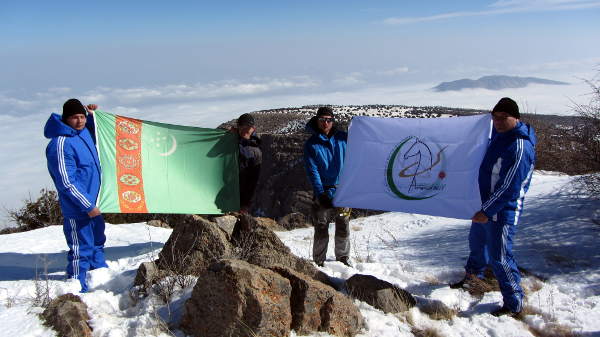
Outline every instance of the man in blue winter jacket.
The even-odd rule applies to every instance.
[[[481,210],[474,214],[469,235],[470,254],[465,268],[467,276],[461,281],[450,286],[454,288],[466,287],[473,278],[482,278],[486,265],[490,265],[499,284],[503,299],[503,306],[491,313],[496,316],[507,315],[518,316],[523,309],[523,291],[520,285],[521,276],[512,252],[513,239],[523,206],[524,197],[529,187],[534,167],[536,139],[533,128],[519,120],[520,116],[518,106],[514,100],[506,97],[500,100],[492,111],[494,131],[479,171],[479,185],[482,204]]]
[[[330,220],[334,219],[336,227],[335,232],[335,259],[350,267],[349,258],[350,245],[349,236],[349,209],[334,208],[332,202],[344,161],[347,138],[347,133],[337,129],[334,125],[334,117],[333,110],[329,107],[320,107],[314,117],[307,123],[306,128],[313,135],[304,143],[304,153],[305,167],[314,192],[314,203],[312,207],[312,213],[314,229],[313,260],[318,266],[323,266],[326,256],[329,238],[328,229]]]
[[[104,245],[106,238],[104,233],[105,225],[104,220],[96,204],[100,186],[100,165],[95,144],[95,131],[92,113],[98,106],[89,104],[86,109],[78,99],[69,99],[64,103],[62,116],[52,113],[45,126],[44,131],[45,137],[51,139],[46,149],[46,153],[48,169],[58,192],[61,210],[64,218],[63,227],[64,234],[69,248],[67,270],[67,277],[78,279],[81,285],[81,292],[87,292],[88,288],[86,280],[87,271],[107,266],[104,255]]]

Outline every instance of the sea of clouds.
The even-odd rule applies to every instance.
[[[45,148],[48,140],[43,137],[43,127],[51,112],[61,112],[63,102],[72,97],[78,98],[85,104],[94,103],[99,104],[101,110],[142,119],[177,124],[207,127],[214,127],[243,113],[266,109],[319,104],[350,105],[381,104],[398,104],[416,106],[443,106],[489,110],[502,96],[509,96],[516,100],[524,112],[543,114],[570,115],[575,102],[584,104],[589,102],[589,86],[581,80],[573,79],[566,85],[533,85],[523,88],[494,91],[482,89],[470,89],[458,91],[438,92],[431,90],[437,83],[394,85],[372,84],[358,73],[347,75],[328,83],[306,76],[286,78],[257,78],[245,81],[235,80],[206,83],[189,83],[167,84],[162,86],[117,88],[99,87],[83,90],[68,87],[50,88],[38,92],[0,91],[0,142],[2,149],[0,156],[0,208],[13,209],[21,205],[23,200],[29,197],[37,198],[40,189],[53,186],[46,169]],[[9,225],[8,220],[0,220],[0,227]],[[407,69],[396,69],[396,72],[405,72]]]

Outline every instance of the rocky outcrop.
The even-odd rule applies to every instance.
[[[298,257],[291,253],[290,249],[280,240],[274,232],[256,223],[253,227],[247,230],[241,230],[232,237],[232,241],[238,250],[240,258],[248,262],[262,267],[267,269],[278,265],[285,266],[297,272],[305,274],[316,280],[331,286],[336,286],[331,281],[328,275],[322,272],[318,269],[309,261]]]
[[[305,275],[282,266],[277,266],[270,268],[290,281],[292,288],[291,299],[292,321],[291,328],[301,335],[310,334],[316,331],[323,331],[336,336],[354,336],[364,327],[364,320],[358,309],[354,305],[351,300],[331,287],[316,281]]]
[[[208,266],[226,256],[231,256],[233,247],[229,241],[229,237],[226,232],[214,223],[196,215],[188,215],[179,217],[178,223],[174,226],[175,228],[159,254],[157,262],[159,269],[171,271],[175,273],[200,276],[208,267]]]
[[[263,134],[261,146],[263,154],[263,162],[254,200],[254,210],[259,214],[273,218],[278,219],[292,213],[310,214],[310,210],[312,195],[312,188],[306,176],[303,158],[303,145],[308,136],[304,134],[281,135],[269,134]]]
[[[211,337],[230,336],[289,336],[292,320],[290,305],[291,286],[287,279],[272,271],[237,260],[223,260],[211,266],[207,272],[200,276],[190,298],[185,305],[185,312],[181,322],[181,327],[184,332],[193,336]]]
[[[416,305],[416,301],[410,293],[386,281],[382,280],[370,275],[355,274],[346,281],[346,286],[350,295],[355,298],[365,302],[387,313],[396,313],[405,311]]]
[[[56,331],[58,336],[65,337],[92,337],[92,329],[87,322],[90,318],[87,311],[87,306],[78,296],[71,294],[66,294],[58,297],[50,302],[48,306],[41,315],[46,324]]]
[[[329,276],[318,269],[309,261],[295,256],[270,228],[280,228],[274,220],[255,218],[245,213],[230,219],[212,218],[213,222],[199,216],[182,216],[174,226],[173,232],[156,261],[143,263],[138,270],[135,282],[141,296],[147,296],[149,287],[165,276],[190,275],[198,276],[191,298],[185,303],[185,312],[180,324],[183,331],[194,336],[287,336],[292,328],[301,334],[322,331],[337,336],[354,336],[364,327],[364,321],[359,311],[350,299],[335,289],[339,284],[333,283]],[[235,224],[230,236],[222,227],[227,222],[229,227],[235,218]]]

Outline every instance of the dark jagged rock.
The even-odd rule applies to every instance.
[[[254,226],[246,230],[234,231],[232,238],[233,243],[239,251],[240,258],[248,262],[268,269],[269,268],[279,265],[287,267],[297,272],[302,273],[318,281],[331,286],[336,286],[331,281],[328,275],[322,272],[318,269],[309,261],[298,257],[292,254],[290,250],[277,236],[274,232],[267,228],[255,223]]]
[[[199,276],[207,269],[209,265],[219,260],[225,256],[230,256],[232,252],[232,246],[229,241],[229,237],[226,232],[214,223],[196,215],[179,216],[174,230],[159,254],[157,262],[159,269],[166,270],[181,274],[189,274]]]
[[[138,286],[142,285],[148,287],[161,277],[161,272],[158,268],[155,262],[142,262],[138,268],[136,276],[134,280],[134,286]]]
[[[405,311],[416,305],[416,301],[410,293],[386,281],[382,280],[370,275],[355,274],[346,281],[346,286],[351,296],[367,303],[387,313],[395,313]]]
[[[312,225],[309,217],[303,214],[298,212],[294,212],[284,216],[279,221],[282,227],[288,230],[299,228],[309,227]]]
[[[182,318],[181,327],[184,332],[193,336],[211,337],[230,336],[289,336],[292,319],[289,299],[291,292],[291,286],[287,279],[272,271],[237,260],[222,260],[210,266],[208,271],[200,276],[190,298],[185,305],[185,312]]]
[[[331,287],[316,281],[305,275],[282,266],[277,266],[270,268],[289,280],[292,287],[291,299],[292,321],[292,329],[301,335],[310,334],[316,331],[323,331],[338,336],[355,336],[364,326],[364,319],[356,307],[351,300]]]

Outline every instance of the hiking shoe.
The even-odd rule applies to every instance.
[[[461,280],[455,283],[452,283],[449,285],[451,289],[459,289],[463,288],[464,285],[466,281],[466,277]]]
[[[511,311],[508,307],[502,306],[502,307],[491,312],[492,315],[496,317],[504,316],[506,315],[515,318],[520,318],[521,316],[521,312],[515,312]]]
[[[455,289],[468,289],[472,287],[472,283],[476,281],[476,277],[472,274],[465,274],[464,278],[458,282],[449,284],[450,288]]]
[[[345,257],[342,257],[336,260],[338,260],[338,261],[343,263],[345,265],[349,267],[354,267],[350,264],[349,259],[347,256],[343,256]]]
[[[323,267],[324,265],[324,261],[314,261],[317,266],[319,267]]]
[[[465,275],[463,279],[455,283],[451,283],[449,286],[453,289],[458,289],[465,288],[465,286],[466,284],[468,288],[468,282],[470,278],[470,276],[469,275]]]

